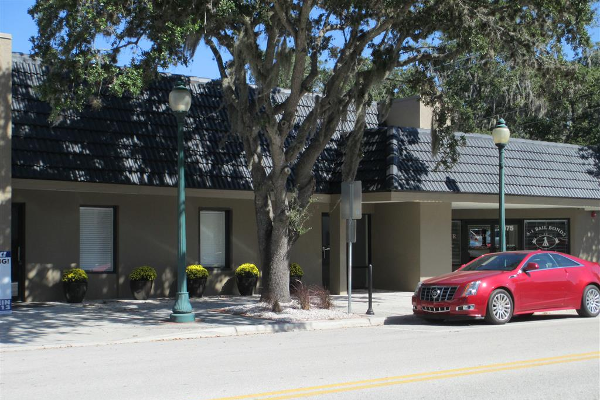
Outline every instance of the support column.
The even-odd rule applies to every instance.
[[[408,202],[404,203],[382,203],[375,206],[372,222],[372,256],[374,273],[374,287],[378,289],[412,291],[418,282],[429,277],[451,272],[451,224],[452,212],[450,203],[429,203]]]
[[[336,207],[330,211],[330,292],[333,294],[347,294],[347,275],[346,234],[346,223],[341,217],[340,203],[336,199],[331,203]]]
[[[452,247],[451,243],[452,207],[451,203],[419,203],[419,218],[420,222],[419,239],[419,245],[420,279],[421,281],[435,276],[452,272]]]
[[[11,76],[12,72],[12,38],[10,34],[0,33],[0,251],[11,251],[11,199],[12,195],[11,180],[11,137],[12,125],[11,118],[12,84]]]

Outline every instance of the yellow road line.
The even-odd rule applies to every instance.
[[[296,398],[343,392],[403,384],[424,381],[464,376],[509,370],[514,370],[555,364],[589,360],[600,358],[600,352],[584,353],[511,362],[437,371],[372,379],[293,389],[219,398],[215,400],[262,399],[275,400]],[[278,395],[284,396],[271,397]]]
[[[290,399],[297,398],[321,395],[325,394],[346,392],[351,391],[369,389],[381,387],[405,384],[426,381],[445,379],[449,378],[494,372],[509,370],[513,370],[548,365],[596,359],[599,359],[598,355],[585,358],[560,360],[543,363],[531,364],[499,368],[495,369],[481,370],[436,376],[430,376],[419,378],[410,379],[358,386],[318,391],[305,393],[300,393],[274,397],[267,397],[264,399],[273,400]]]

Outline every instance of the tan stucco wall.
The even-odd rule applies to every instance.
[[[302,267],[304,274],[302,280],[303,284],[310,285],[322,285],[322,254],[321,250],[322,246],[322,214],[329,212],[329,205],[321,203],[312,203],[309,207],[310,217],[305,226],[311,229],[306,233],[301,235],[292,249],[290,255],[290,262],[296,262]]]
[[[421,227],[419,222],[420,214],[418,203],[390,203],[388,204],[376,204],[372,219],[372,251],[374,287],[378,289],[393,290],[412,290],[414,282],[418,282],[419,276],[420,248],[419,244]]]
[[[418,96],[414,96],[408,98],[398,99],[394,99],[391,105],[386,121],[386,126],[395,126],[421,128],[421,104]]]
[[[376,204],[373,216],[373,237],[372,248],[374,287],[378,289],[412,291],[418,282],[423,279],[451,271],[451,208],[449,203],[415,203],[398,203]]]
[[[11,249],[11,154],[11,132],[12,128],[11,117],[11,101],[12,83],[11,79],[12,63],[12,42],[11,35],[0,32],[0,251],[6,251]]]
[[[156,268],[158,273],[152,297],[174,296],[176,281],[176,197],[163,188],[139,193],[105,193],[40,190],[19,188],[14,190],[12,201],[25,204],[26,224],[26,278],[25,298],[29,301],[63,300],[60,271],[79,263],[79,206],[117,206],[117,274],[91,274],[87,299],[130,297],[128,275],[135,266],[150,265]],[[452,210],[449,202],[400,202],[363,204],[363,213],[371,214],[372,253],[375,289],[413,290],[419,280],[451,271],[451,219],[497,219],[497,210]],[[206,294],[237,294],[237,289],[233,277],[234,267],[245,262],[259,263],[253,200],[247,198],[214,198],[191,191],[187,198],[187,225],[188,263],[197,263],[199,255],[198,213],[200,208],[231,209],[232,223],[231,264],[229,270],[211,270]],[[305,273],[303,280],[306,284],[322,284],[321,213],[330,212],[331,269],[330,281],[332,293],[346,293],[346,246],[345,221],[341,220],[336,195],[328,202],[313,203],[310,207],[309,231],[299,239],[292,251],[290,261],[300,263]],[[545,218],[569,218],[571,222],[571,247],[573,255],[598,261],[600,229],[599,217],[592,218],[589,211],[573,209],[541,209],[509,210],[506,219]],[[118,185],[113,185],[114,192],[123,188]]]
[[[80,205],[97,206],[117,206],[117,274],[89,274],[88,298],[130,297],[128,275],[136,266],[149,265],[157,269],[158,277],[154,284],[152,296],[166,296],[174,294],[176,281],[176,229],[175,196],[143,196],[21,190],[15,190],[14,202],[25,202],[26,214],[26,267],[27,273],[26,300],[62,300],[60,270],[79,263],[79,209]],[[252,203],[245,201],[204,199],[202,207],[231,207],[235,239],[232,244],[233,264],[242,260],[257,263],[248,255],[256,251],[256,244],[250,243],[248,224],[252,216]],[[186,202],[187,222],[188,263],[198,263],[198,200],[192,199]],[[208,287],[215,291],[220,290],[232,275],[231,270],[224,273],[212,273]],[[230,291],[236,286],[230,281]]]
[[[419,102],[419,128],[426,129],[431,129],[432,120],[433,114],[433,109],[429,106],[427,106],[421,102]]]
[[[130,298],[128,275],[136,266],[149,265],[157,269],[158,276],[151,295],[155,297],[173,296],[176,289],[177,229],[175,196],[87,193],[17,189],[13,201],[25,203],[26,223],[26,270],[27,282],[24,295],[27,301],[59,301],[63,299],[60,277],[63,269],[77,265],[79,261],[79,206],[117,206],[117,274],[89,274],[88,298]],[[253,200],[204,198],[188,196],[186,200],[187,264],[199,263],[199,225],[198,214],[200,208],[230,209],[232,218],[231,247],[231,264],[228,270],[211,270],[205,294],[238,294],[233,272],[238,265],[249,262],[259,265]],[[299,239],[292,253],[292,260],[301,264],[305,272],[304,282],[321,284],[321,213],[328,210],[328,204],[315,203],[311,205],[310,231]]]
[[[330,215],[330,291],[334,294],[343,294],[347,293],[347,257],[346,234],[346,224],[345,220],[341,218],[339,203],[335,201],[331,204]]]
[[[430,106],[423,104],[419,96],[413,96],[408,98],[394,99],[391,105],[387,118],[385,122],[387,126],[411,127],[425,129],[431,129],[433,110]]]
[[[450,203],[420,203],[420,273],[419,279],[422,280],[452,271],[451,259],[452,255],[451,246],[451,220],[452,212]],[[417,282],[413,282],[412,286],[409,290],[413,289]]]
[[[572,255],[596,262],[600,261],[600,216],[592,217],[592,212],[580,209],[558,208],[554,209],[544,208],[538,209],[506,209],[506,219],[570,219],[570,233],[571,237],[570,244]],[[453,210],[452,215],[452,219],[498,219],[498,210]]]

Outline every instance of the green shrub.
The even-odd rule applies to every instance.
[[[236,269],[235,273],[236,277],[258,277],[259,275],[259,271],[256,265],[250,263],[246,263],[241,265]]]
[[[198,279],[207,278],[209,274],[207,270],[201,265],[189,265],[186,269],[186,274],[188,279]]]
[[[130,281],[152,281],[156,279],[157,275],[155,269],[149,266],[141,266],[134,269],[129,276]]]
[[[61,280],[64,282],[84,282],[88,281],[88,277],[86,273],[83,269],[79,268],[71,268],[63,271]]]
[[[295,263],[292,263],[290,266],[290,274],[291,276],[302,277],[303,275],[303,271],[299,264]]]

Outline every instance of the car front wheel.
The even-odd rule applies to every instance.
[[[487,322],[498,325],[507,323],[511,319],[513,312],[513,302],[511,297],[508,292],[502,289],[497,289],[489,296],[487,311],[485,318]]]
[[[578,314],[583,317],[597,317],[600,313],[600,290],[596,286],[592,285],[588,285],[584,290],[582,300],[581,308],[576,310]]]

